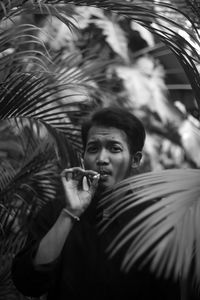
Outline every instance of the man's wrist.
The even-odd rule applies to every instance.
[[[62,212],[73,220],[76,221],[80,221],[80,220],[79,216],[78,216],[70,211],[69,209],[65,208],[64,209],[63,207]]]

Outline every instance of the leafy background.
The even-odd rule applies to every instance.
[[[139,200],[136,205],[143,201],[150,203],[156,197],[164,197],[165,201],[150,207],[138,221],[143,229],[139,256],[149,249],[148,241],[156,241],[157,246],[152,268],[160,277],[163,272],[168,276],[179,277],[181,271],[186,277],[189,273],[195,243],[196,257],[200,251],[198,243],[199,209],[199,170],[200,161],[199,146],[200,142],[199,119],[199,33],[200,11],[198,1],[94,1],[73,1],[7,1],[0,2],[0,129],[1,133],[0,150],[0,221],[1,225],[0,270],[0,299],[25,299],[15,290],[10,277],[10,268],[13,256],[23,245],[31,219],[46,202],[54,199],[56,191],[60,184],[59,173],[62,168],[81,164],[81,149],[80,126],[84,117],[97,106],[107,106],[113,104],[130,109],[143,121],[147,132],[147,138],[139,177],[133,178],[116,187],[116,195],[122,195],[121,199],[122,203],[117,203],[113,218],[117,217],[119,207],[128,210],[134,207],[135,198],[124,199],[123,193],[131,184],[140,190],[136,196]],[[125,237],[135,240],[135,224],[126,223],[122,233],[116,239],[122,242]],[[134,244],[125,258],[124,265],[129,269],[134,262],[136,245]],[[149,224],[162,226],[163,232],[158,232],[158,227],[144,235]],[[176,223],[179,218],[184,225],[185,231],[177,231]],[[198,282],[200,276],[198,259],[194,279]],[[127,235],[125,226],[132,226],[131,236]],[[184,235],[190,246],[185,254]],[[168,236],[161,244],[158,237],[153,239],[156,233],[159,237]],[[111,248],[116,252],[118,248],[114,239]],[[112,195],[106,198],[108,205],[112,205]],[[177,220],[177,213],[181,207],[182,212]],[[166,264],[159,263],[164,256]],[[178,247],[170,251],[172,244]],[[168,215],[173,216],[163,223]],[[154,171],[157,174],[153,181]],[[160,222],[155,223],[157,216]],[[174,234],[165,235],[169,231]]]

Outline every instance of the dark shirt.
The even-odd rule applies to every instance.
[[[41,210],[32,226],[24,249],[18,253],[14,259],[12,269],[12,274],[13,280],[18,290],[27,296],[31,296],[36,297],[47,293],[47,300],[76,300],[80,299],[95,300],[112,300],[116,299],[149,300],[179,300],[179,289],[177,284],[168,280],[158,279],[147,270],[139,271],[132,268],[129,273],[120,272],[120,264],[122,253],[109,260],[105,251],[106,247],[111,240],[112,235],[120,229],[120,220],[116,220],[111,229],[102,235],[97,232],[96,221],[96,206],[91,206],[81,218],[80,222],[75,223],[65,243],[60,257],[52,263],[35,268],[32,262],[40,241],[50,228],[55,222],[63,206],[63,201],[53,201]],[[104,216],[100,212],[100,218]]]

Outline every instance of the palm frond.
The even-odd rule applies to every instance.
[[[0,229],[1,227],[0,234],[0,261],[1,265],[0,276],[0,282],[1,288],[0,295],[0,299],[28,299],[24,296],[20,295],[19,291],[15,287],[12,281],[11,276],[11,268],[13,257],[23,246],[26,240],[27,236],[27,232],[25,229],[23,232],[19,230],[20,226],[17,218],[17,214],[13,215],[13,212],[8,210],[1,206],[0,209],[0,216],[1,222]],[[24,208],[22,212],[25,212]],[[28,226],[28,221],[27,224]]]
[[[149,30],[168,46],[175,54],[187,75],[196,97],[199,106],[200,108],[199,99],[199,74],[196,65],[199,60],[199,36],[197,26],[199,23],[199,8],[198,3],[191,1],[170,2],[168,1],[140,1],[136,0],[131,2],[102,0],[104,1],[71,1],[66,0],[64,1],[57,1],[54,3],[51,1],[31,1],[30,5],[33,5],[42,11],[41,9],[43,6],[47,8],[48,5],[53,7],[62,6],[71,8],[71,4],[78,5],[84,5],[94,6],[117,13],[118,14],[136,21]],[[23,4],[17,2],[19,7],[23,7],[30,4],[26,0]],[[59,16],[59,11],[57,9],[58,14]],[[184,36],[183,33],[183,27],[184,29]]]
[[[0,164],[0,191],[3,190],[14,177],[16,173],[16,171],[12,165],[9,161],[4,159]]]
[[[23,119],[17,118],[9,122],[13,127],[14,135],[20,135],[21,144],[24,150],[23,155],[21,160],[14,169],[11,163],[5,159],[0,166],[0,250],[0,262],[1,266],[0,275],[1,286],[0,299],[4,296],[10,293],[12,297],[16,297],[17,293],[11,280],[10,271],[13,257],[23,246],[26,240],[29,225],[32,219],[41,207],[46,203],[55,199],[56,191],[61,188],[60,176],[59,175],[61,170],[65,165],[69,167],[73,164],[78,165],[79,161],[74,150],[67,140],[65,136],[59,139],[59,133],[54,130],[50,127],[51,138],[47,136],[47,129],[45,131],[41,124],[37,124],[37,122],[30,119]],[[6,167],[6,173],[4,170]]]
[[[38,194],[38,199],[47,199],[47,200],[52,198],[52,193],[54,194],[53,188],[51,186],[51,178],[55,178],[53,177],[56,176],[56,165],[54,161],[56,158],[54,150],[45,142],[39,144],[39,147],[35,149],[31,156],[29,156],[21,167],[15,172],[15,176],[1,189],[1,200],[9,205],[11,200],[12,202],[15,194],[17,198],[22,200],[22,202],[31,201],[31,197],[24,200],[26,194],[31,193],[34,195]],[[47,180],[49,180],[49,189],[48,187]],[[45,185],[48,188],[45,191]],[[42,191],[44,193],[42,196]],[[7,199],[10,199],[9,202]],[[39,190],[39,192],[36,191]]]
[[[200,107],[199,97],[200,98],[199,88],[200,76],[196,65],[200,58],[199,49],[199,35],[198,31],[199,17],[199,4],[193,1],[185,1],[185,0],[177,2],[167,1],[141,1],[137,0],[129,2],[123,1],[113,1],[109,0],[95,1],[87,0],[89,1],[72,1],[64,0],[62,1],[57,1],[56,4],[63,4],[67,5],[71,4],[83,6],[95,6],[118,14],[131,19],[137,22],[149,30],[163,42],[176,56],[183,68],[189,80],[192,87],[199,106]],[[45,1],[45,4],[52,4],[52,1]],[[41,4],[41,1],[36,2]],[[184,35],[183,32],[183,27],[184,29]]]
[[[172,276],[177,280],[179,277],[186,278],[192,269],[194,273],[194,280],[199,282],[200,278],[200,243],[199,234],[200,204],[199,200],[200,190],[200,184],[199,179],[200,171],[196,169],[172,169],[138,175],[125,180],[115,186],[113,192],[103,198],[100,205],[112,212],[110,221],[101,221],[99,225],[101,233],[105,232],[114,221],[119,218],[123,219],[123,227],[120,233],[114,237],[108,248],[108,252],[113,256],[124,247],[126,249],[124,258],[122,264],[122,269],[127,272],[138,262],[141,268],[149,264],[151,270],[159,276]]]
[[[42,40],[37,37],[38,32],[39,28],[33,25],[29,24],[20,24],[8,29],[4,28],[0,33],[0,44],[1,50],[0,57],[0,61],[1,81],[3,81],[6,76],[9,72],[13,72],[13,69],[19,69],[25,72],[31,71],[30,68],[35,69],[37,68],[39,72],[49,72],[48,66],[51,62],[51,58],[49,53],[47,49]]]
[[[18,165],[9,158],[3,160],[1,164],[0,183],[1,190],[0,191],[2,203],[6,203],[10,207],[13,200],[16,196],[22,203],[27,201],[23,200],[27,193],[31,193],[33,196],[37,195],[38,203],[48,201],[54,197],[55,192],[59,176],[59,168],[70,167],[73,165],[79,165],[79,158],[78,153],[64,136],[47,124],[43,125],[39,122],[38,122],[27,119],[18,118],[14,120],[10,119],[10,123],[13,127],[13,140],[16,140],[22,147],[23,151],[20,160],[17,155],[16,160],[19,160]],[[31,197],[26,200],[32,202]],[[9,151],[5,147],[4,152]],[[7,168],[5,173],[3,168]]]
[[[44,16],[46,15],[53,16],[57,17],[59,19],[65,24],[69,27],[69,29],[77,30],[76,21],[74,17],[73,18],[74,10],[74,9],[72,5],[68,4],[67,6],[62,4],[59,5],[55,3],[54,4],[42,2],[36,2],[30,1],[28,2],[27,2],[21,6],[21,10],[16,13],[18,14],[22,14],[20,13],[29,14],[40,14]]]
[[[52,126],[61,132],[64,132],[69,139],[77,149],[81,149],[80,128],[81,119],[87,114],[95,103],[93,96],[99,89],[98,84],[102,82],[105,76],[104,71],[109,62],[105,59],[104,63],[97,59],[96,55],[88,53],[86,49],[83,53],[80,50],[80,57],[78,60],[76,54],[71,54],[61,59],[60,56],[55,57],[53,64],[49,66],[50,73],[46,74],[41,74],[18,72],[18,69],[14,74],[10,74],[5,79],[2,85],[0,93],[0,118],[4,119],[20,117],[36,119]],[[84,105],[84,112],[81,108],[81,105]]]

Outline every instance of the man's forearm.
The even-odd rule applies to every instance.
[[[73,219],[62,210],[57,220],[53,226],[43,238],[40,243],[34,260],[34,264],[37,265],[45,264],[50,263],[57,259],[61,252],[65,242],[73,226]]]

